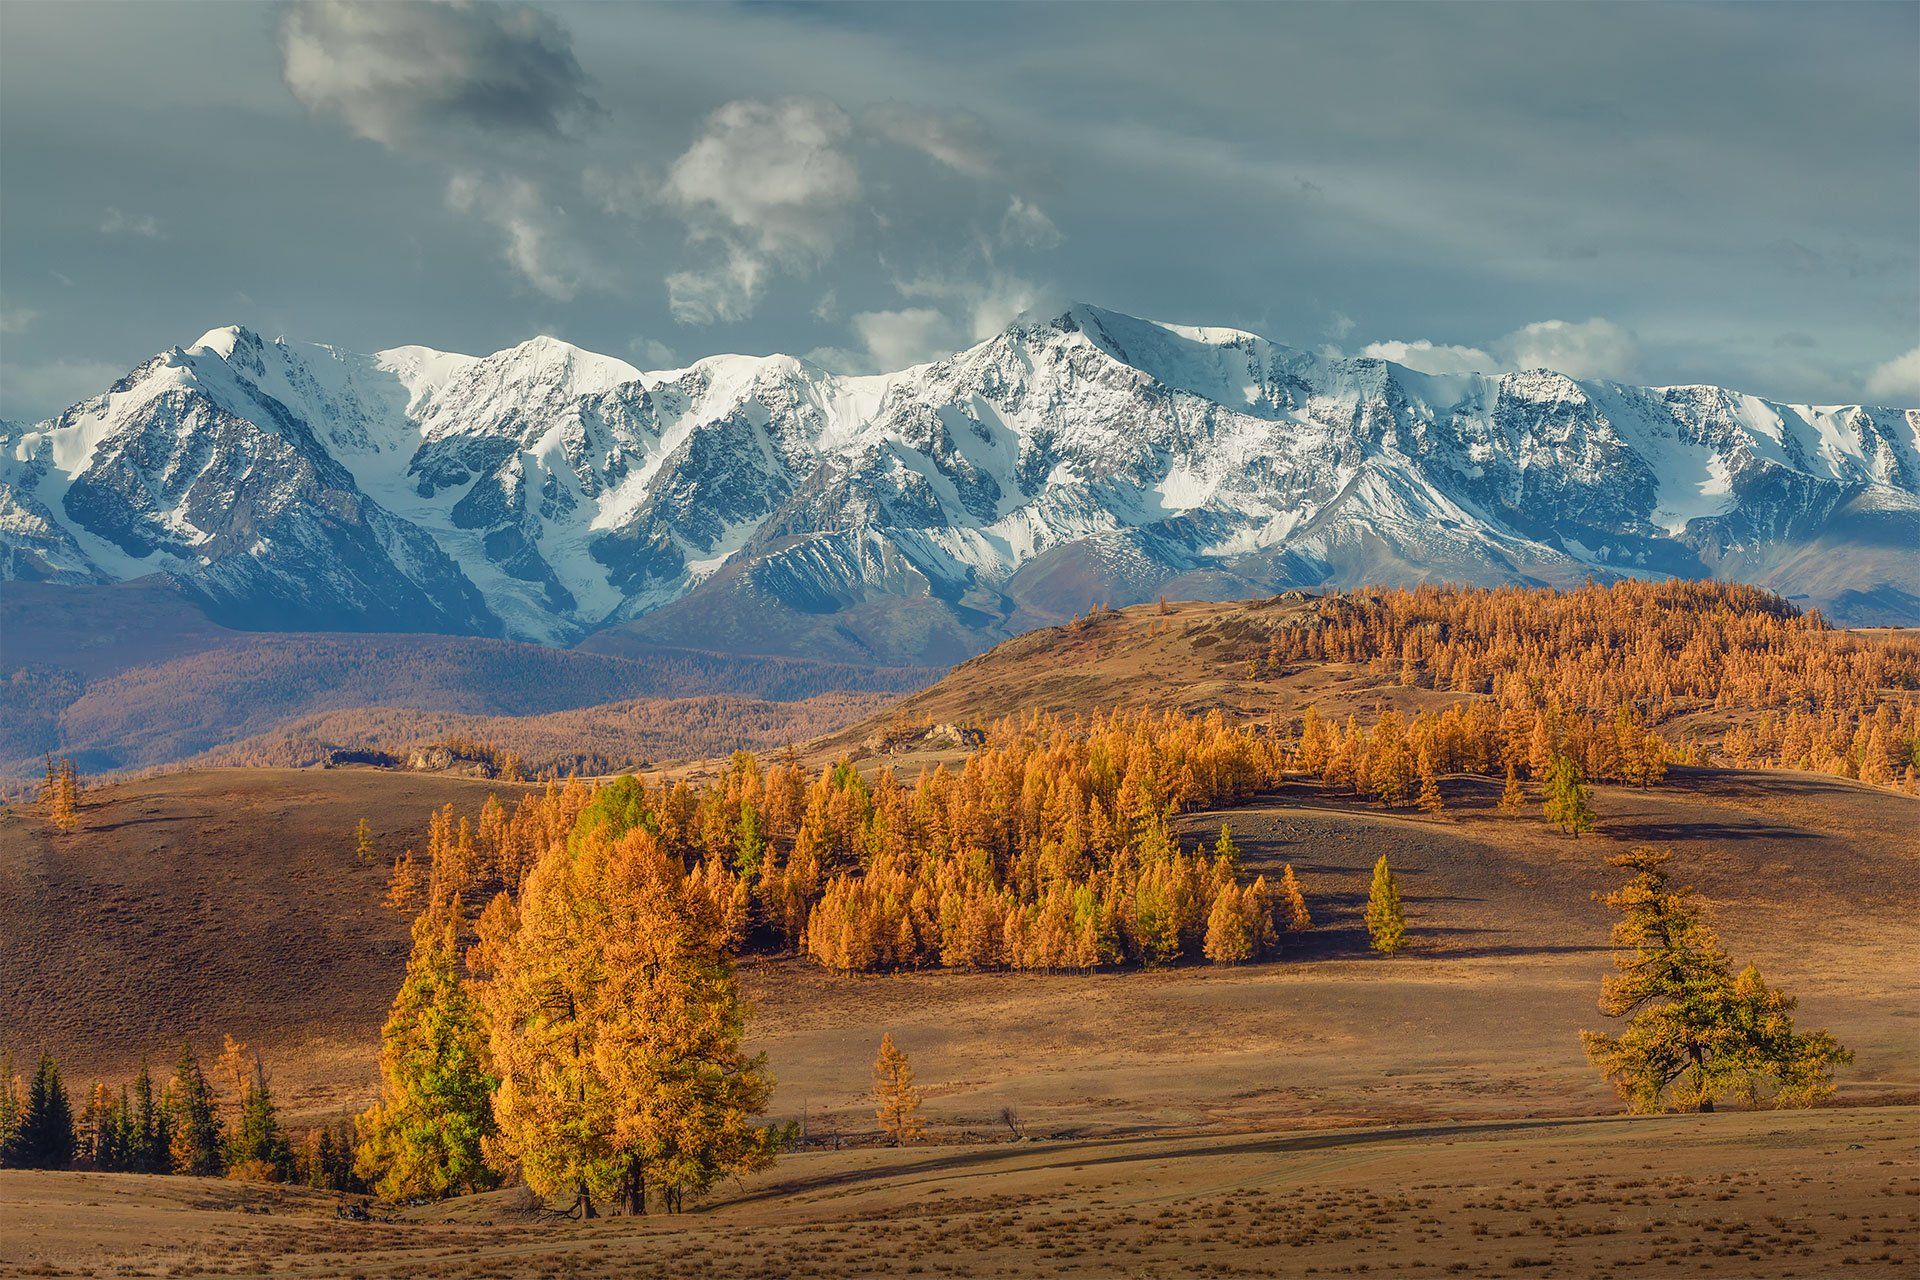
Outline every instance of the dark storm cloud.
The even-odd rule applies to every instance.
[[[598,110],[565,28],[549,15],[522,4],[411,3],[400,0],[307,0],[288,9],[279,31],[285,82],[296,98],[315,112],[335,114],[358,135],[393,146],[443,124],[554,135]]]
[[[920,359],[977,338],[1023,306],[1071,296],[1164,320],[1245,327],[1297,346],[1392,351],[1413,363],[1482,368],[1545,360],[1648,382],[1711,381],[1798,401],[1920,396],[1920,5],[1043,4],[788,5],[54,4],[0,2],[0,415],[51,414],[154,351],[230,322],[363,350],[409,342],[488,352],[543,331],[607,352],[787,351],[860,368]]]

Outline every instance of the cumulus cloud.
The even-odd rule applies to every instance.
[[[288,9],[280,28],[283,82],[310,111],[335,115],[355,134],[392,147],[441,125],[455,124],[480,130],[555,135],[597,109],[564,27],[552,17],[525,4],[421,3],[410,0],[311,0]]]
[[[892,371],[952,354],[962,343],[957,324],[942,311],[932,308],[909,308],[857,313],[850,323],[865,352],[867,366],[875,370]]]
[[[514,176],[487,178],[475,173],[459,173],[450,178],[445,196],[450,209],[485,220],[504,236],[503,258],[527,284],[543,295],[559,301],[570,300],[593,275],[591,257],[566,236],[564,211],[548,203],[530,181]]]
[[[1428,374],[1485,373],[1516,369],[1548,369],[1578,379],[1593,378],[1630,379],[1638,357],[1638,343],[1629,331],[1607,320],[1596,318],[1581,322],[1550,320],[1529,324],[1496,340],[1487,348],[1437,343],[1427,339],[1374,341],[1366,345],[1359,353],[1363,357],[1385,359]]]
[[[1063,302],[1029,280],[993,270],[983,276],[949,275],[927,275],[895,281],[896,290],[905,298],[943,302],[957,313],[957,331],[967,341],[980,341],[1000,331],[1020,313]]]
[[[648,369],[670,369],[679,367],[680,363],[677,355],[673,348],[657,339],[645,336],[633,338],[629,344],[629,352]]]
[[[1063,238],[1057,227],[1048,215],[1036,205],[1016,195],[1012,197],[1002,220],[999,232],[1001,243],[1033,249],[1050,249],[1059,245]]]
[[[773,101],[744,99],[726,104],[708,118],[698,139],[669,169],[660,198],[686,222],[690,241],[705,248],[707,263],[668,276],[670,305],[676,319],[689,325],[741,319],[750,313],[774,270],[809,270],[827,259],[846,230],[849,212],[861,193],[860,175],[847,148],[853,125],[846,113],[827,99],[794,97]]]
[[[1624,379],[1630,377],[1638,356],[1637,343],[1631,333],[1606,319],[1596,318],[1581,322],[1550,320],[1530,324],[1503,338],[1497,346],[1511,367],[1523,369],[1546,368],[1574,378]]]
[[[127,213],[117,208],[108,208],[103,215],[99,228],[102,234],[114,236],[130,236],[148,239],[161,239],[162,232],[158,222],[152,215]]]
[[[1425,338],[1411,341],[1389,340],[1370,343],[1358,353],[1363,357],[1387,360],[1424,373],[1439,375],[1491,372],[1500,366],[1488,352],[1473,347],[1437,344]]]
[[[1868,398],[1878,401],[1898,401],[1901,407],[1920,406],[1920,345],[1880,365],[1870,372],[1865,385]]]
[[[882,138],[919,151],[956,172],[976,180],[991,177],[999,166],[986,129],[973,117],[894,102],[877,104],[862,113],[861,124]]]

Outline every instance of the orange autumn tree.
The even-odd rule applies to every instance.
[[[474,953],[493,1069],[499,1080],[492,1107],[499,1134],[487,1146],[497,1167],[517,1169],[537,1195],[570,1201],[572,1210],[590,1218],[608,1200],[637,1213],[656,1203],[674,1212],[721,1177],[757,1168],[773,1154],[774,1133],[753,1123],[772,1090],[763,1061],[742,1051],[745,1014],[713,901],[646,827],[633,823],[619,793],[583,805],[576,829],[538,856],[517,899],[502,891],[483,915]]]
[[[918,1139],[925,1130],[918,1113],[923,1101],[921,1091],[915,1086],[913,1069],[907,1055],[899,1050],[888,1031],[883,1037],[873,1068],[877,1120],[890,1145],[903,1147]]]

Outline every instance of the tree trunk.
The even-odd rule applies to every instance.
[[[586,1184],[583,1180],[578,1186],[578,1202],[581,1207],[583,1219],[591,1220],[597,1218],[598,1214]]]
[[[633,1216],[644,1216],[647,1211],[647,1198],[644,1171],[639,1162],[635,1161],[625,1174],[623,1190],[626,1211]]]

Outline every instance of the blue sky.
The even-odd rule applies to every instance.
[[[1294,345],[1389,355],[1426,368],[1552,367],[1648,383],[1708,380],[1793,400],[1920,403],[1920,5],[781,5],[43,4],[0,5],[0,415],[38,419],[101,387],[140,359],[225,323],[363,350],[404,343],[489,352],[542,331],[655,368],[722,351],[788,351],[852,370],[894,366],[966,345],[1025,308],[1073,298],[1170,321],[1245,327]]]

